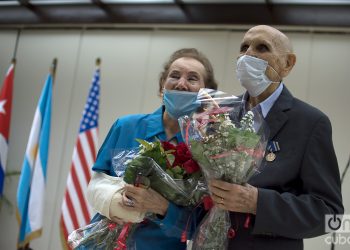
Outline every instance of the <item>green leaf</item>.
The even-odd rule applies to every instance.
[[[175,174],[175,179],[183,179],[183,175],[181,174]]]
[[[203,164],[204,166],[208,166],[210,163],[207,158],[204,154],[205,148],[204,148],[202,143],[194,140],[190,142],[191,144],[191,151],[193,159],[199,163],[199,164]]]
[[[136,141],[140,143],[146,150],[151,150],[152,148],[152,144],[144,140],[140,139],[136,139]]]
[[[174,178],[174,174],[170,169],[166,169],[166,173],[170,175],[168,176],[172,176],[170,177]]]
[[[172,154],[166,154],[167,159],[170,165],[172,166],[175,160],[175,156]]]
[[[134,184],[137,175],[139,174],[146,177],[149,175],[152,170],[154,162],[151,158],[147,157],[140,156],[136,157],[132,160],[133,161],[128,162],[127,167],[125,171],[124,177],[124,181],[129,184]]]
[[[172,168],[172,171],[176,174],[182,174],[183,172],[183,170],[180,166],[176,166]]]

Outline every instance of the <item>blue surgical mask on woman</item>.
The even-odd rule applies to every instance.
[[[255,97],[261,94],[265,90],[267,89],[269,85],[273,82],[266,76],[265,72],[268,66],[269,66],[267,61],[254,57],[247,55],[243,55],[238,59],[237,64],[236,71],[237,77],[241,84],[248,92],[251,96]],[[271,67],[276,73],[276,71]]]
[[[163,102],[165,106],[165,109],[170,116],[174,119],[177,119],[182,116],[191,114],[194,111],[201,105],[198,101],[197,103],[197,98],[198,92],[190,92],[186,91],[170,90],[164,89],[163,94]]]

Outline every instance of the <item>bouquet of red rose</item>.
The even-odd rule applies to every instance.
[[[256,110],[245,112],[245,103],[239,98],[217,91],[213,91],[202,89],[199,93],[197,101],[201,103],[202,110],[196,112],[189,116],[185,116],[179,119],[179,122],[182,134],[193,156],[193,159],[198,162],[206,180],[215,179],[223,180],[230,183],[243,184],[247,182],[251,176],[258,172],[258,168],[263,157],[267,141],[268,130],[264,122],[262,115]],[[228,211],[219,208],[214,206],[202,221],[194,236],[193,243],[193,249],[210,250],[226,248],[231,225]]]
[[[125,170],[124,179],[125,182],[131,184],[135,183],[137,176],[141,176],[148,186],[155,190],[169,201],[181,206],[185,206],[196,205],[207,192],[207,189],[203,181],[201,173],[198,165],[192,158],[191,153],[185,143],[181,143],[174,145],[168,142],[161,141],[149,142],[142,140],[138,140],[140,143],[140,147],[139,154],[131,160],[127,162],[127,166]]]
[[[140,144],[139,149],[125,150],[116,150],[112,162],[114,172],[127,183],[154,189],[169,201],[181,206],[193,206],[199,204],[204,196],[208,194],[208,190],[203,180],[198,164],[192,159],[192,155],[185,143],[180,143],[176,145],[162,141],[148,142],[144,140],[136,139]],[[132,233],[138,224],[129,222],[123,226],[116,224],[107,218],[103,218],[102,220],[79,229],[70,234],[69,239],[70,246],[76,249],[87,249],[92,246],[98,246],[102,249],[115,249],[120,250],[132,248]]]

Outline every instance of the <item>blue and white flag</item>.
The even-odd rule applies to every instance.
[[[49,148],[51,113],[51,107],[52,87],[53,81],[50,73],[46,81],[39,100],[35,113],[25,154],[20,178],[17,191],[17,217],[19,224],[19,230],[18,247],[22,247],[28,243],[33,239],[38,237],[41,235],[42,223],[44,211],[44,202],[46,179],[46,174]]]

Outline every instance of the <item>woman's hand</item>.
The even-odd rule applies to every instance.
[[[248,184],[241,185],[235,184],[230,183],[218,180],[211,180],[210,183],[209,188],[212,194],[212,198],[216,205],[221,208],[229,211],[236,212],[256,214],[258,194],[258,189]]]
[[[141,187],[136,187],[132,185],[126,184],[125,186],[122,200],[121,205],[123,208],[137,211],[142,212],[150,212],[164,216],[166,214],[169,204],[169,202],[162,196],[151,188],[146,189]]]
[[[125,222],[120,218],[116,216],[112,216],[114,217],[111,217],[111,220],[119,225],[122,225],[126,223],[127,222]]]

